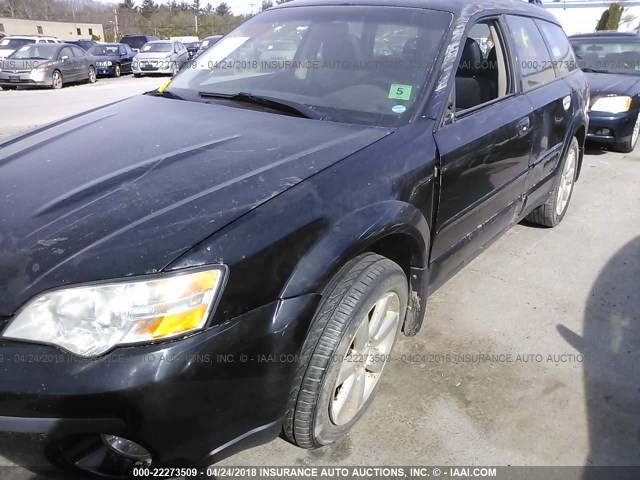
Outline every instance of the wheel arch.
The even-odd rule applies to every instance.
[[[430,229],[424,215],[412,205],[396,200],[378,203],[351,213],[332,226],[300,259],[282,290],[280,298],[289,298],[308,293],[324,294],[331,284],[331,280],[353,259],[365,252],[373,252],[390,259],[398,264],[406,274],[409,285],[409,306],[403,329],[406,335],[413,335],[419,331],[425,313],[428,281],[428,254],[430,245]]]

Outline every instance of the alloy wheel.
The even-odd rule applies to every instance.
[[[558,187],[556,205],[556,214],[561,216],[566,208],[569,201],[575,180],[576,164],[577,157],[576,150],[572,148],[569,150],[561,176],[560,183]]]
[[[400,317],[400,300],[396,292],[385,292],[373,305],[361,321],[353,337],[349,348],[341,362],[340,368],[329,407],[331,420],[335,425],[345,425],[354,418],[366,403],[380,378],[383,369],[386,364],[397,334]]]

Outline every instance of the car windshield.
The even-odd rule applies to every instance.
[[[3,38],[0,42],[0,49],[17,49],[25,45],[36,43],[34,39],[29,39]]]
[[[254,17],[226,36],[193,61],[190,67],[177,76],[168,90],[185,99],[195,92],[206,98],[217,95],[249,94],[309,107],[326,118],[340,122],[384,126],[396,126],[408,122],[421,98],[452,18],[449,13],[415,8],[342,6],[338,7],[306,7],[273,9]]]
[[[115,46],[99,45],[100,46],[95,46],[90,49],[89,53],[96,56],[111,56],[119,54],[119,47]]]
[[[37,59],[52,60],[58,50],[58,45],[50,44],[32,44],[24,46],[9,56],[9,58],[16,59]]]
[[[580,67],[584,70],[608,73],[627,74],[640,74],[640,41],[626,41],[619,39],[607,39],[593,38],[591,39],[570,39],[571,44],[576,54]]]
[[[152,52],[172,52],[173,48],[172,43],[148,43],[139,50],[143,53]]]

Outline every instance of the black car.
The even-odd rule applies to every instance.
[[[86,51],[88,51],[93,47],[98,44],[98,43],[92,40],[77,40],[73,41],[69,41],[67,42],[66,43],[78,46],[79,47]]]
[[[206,37],[201,41],[196,56],[200,55],[203,52],[212,46],[220,40],[223,36],[221,35],[211,35],[213,36]]]
[[[192,58],[196,55],[199,50],[201,43],[202,42],[187,42],[189,43],[184,43],[184,44],[187,49],[189,53],[189,57]]]
[[[334,443],[362,416],[373,396],[397,335],[415,335],[421,328],[428,296],[515,223],[524,220],[552,228],[564,219],[581,166],[587,126],[587,84],[563,31],[552,14],[523,2],[481,1],[472,7],[464,0],[309,0],[286,3],[247,20],[159,90],[111,104],[0,142],[0,355],[3,359],[0,384],[0,454],[28,468],[49,463],[60,469],[122,478],[136,466],[206,466],[240,450],[282,436],[303,449]],[[262,62],[260,46],[299,37],[293,60]],[[404,38],[403,48],[390,54],[376,39],[393,31]]]
[[[141,48],[148,42],[159,40],[156,36],[146,35],[125,35],[120,39],[120,43],[129,45],[134,52],[138,53]]]
[[[590,125],[587,138],[598,143],[607,144],[620,152],[629,153],[635,149],[640,131],[640,36],[636,33],[606,32],[597,32],[592,34],[575,35],[569,38],[580,66],[586,74],[591,90],[591,102],[589,112]]]
[[[123,74],[132,73],[132,64],[135,54],[129,45],[117,43],[111,43],[96,45],[89,50],[89,54],[95,57],[97,72],[100,75],[119,77]]]

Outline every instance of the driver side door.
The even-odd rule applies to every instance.
[[[455,76],[450,82],[451,94],[441,126],[434,135],[439,152],[440,194],[435,224],[430,267],[432,288],[437,288],[475,255],[496,236],[515,222],[524,205],[524,191],[532,148],[533,109],[525,96],[521,94],[508,38],[508,31],[500,17],[481,20],[467,29],[467,37],[461,41],[459,66]]]
[[[75,59],[70,47],[64,47],[60,52],[58,58],[60,61],[60,70],[62,74],[63,81],[67,82],[72,81],[76,81],[78,76],[77,62],[75,62]]]

